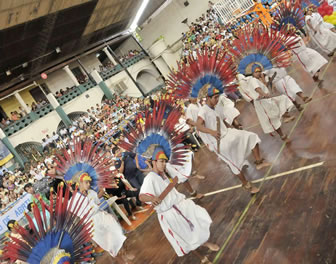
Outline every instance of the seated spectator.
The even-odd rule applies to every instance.
[[[117,159],[118,159],[115,164],[116,170],[117,168],[119,172],[123,174],[126,180],[135,188],[140,189],[143,183],[144,177],[143,173],[136,167],[135,158],[136,154],[129,152],[122,152],[122,150],[117,147],[112,148],[112,152]]]

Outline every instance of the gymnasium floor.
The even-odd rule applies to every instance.
[[[204,147],[195,156],[195,165],[199,173],[207,177],[204,181],[192,179],[190,184],[201,192],[207,194],[203,199],[195,202],[206,208],[213,220],[210,241],[219,244],[221,251],[213,253],[202,247],[198,251],[202,254],[206,254],[213,263],[294,264],[304,263],[311,264],[321,263],[326,264],[336,263],[336,191],[336,135],[335,131],[336,111],[336,59],[334,56],[324,70],[324,87],[320,90],[298,63],[294,63],[289,72],[303,89],[306,94],[313,96],[313,101],[306,105],[304,111],[300,113],[294,109],[292,113],[297,118],[293,122],[283,125],[283,131],[289,135],[292,142],[285,145],[277,136],[273,137],[263,133],[251,104],[239,102],[238,107],[241,111],[240,120],[246,130],[256,132],[262,140],[261,148],[264,158],[273,163],[272,168],[256,171],[251,157],[251,164],[245,172],[248,179],[258,181],[257,185],[261,185],[261,192],[253,197],[239,186],[239,180],[235,178],[226,165]],[[198,259],[191,254],[178,259],[160,228],[156,214],[153,214],[149,219],[134,231],[127,234],[126,249],[137,257],[133,262],[138,264],[199,263]],[[106,254],[98,259],[97,263],[114,263],[113,259]],[[187,193],[183,186],[178,186],[179,191]]]

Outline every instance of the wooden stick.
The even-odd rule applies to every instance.
[[[160,195],[159,197],[161,201],[168,195],[171,190],[175,187],[178,182],[178,177],[174,177],[172,181],[165,189]],[[154,207],[155,206],[151,205],[147,212],[149,214],[151,213],[154,208]]]
[[[218,116],[216,116],[217,126],[217,131],[219,135],[221,134],[220,131],[221,133],[220,128],[220,117]],[[220,137],[221,137],[220,135],[218,140],[217,138],[217,151],[219,155],[220,153],[220,139],[221,141]]]

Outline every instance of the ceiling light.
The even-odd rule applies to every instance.
[[[149,2],[149,0],[143,0],[143,1],[133,21],[131,25],[129,30],[132,32],[137,28],[139,20],[140,20],[142,14],[143,14],[146,7]]]
[[[28,66],[28,63],[26,62],[22,64],[22,67],[25,68]]]
[[[11,75],[11,71],[9,70],[7,70],[6,73],[7,76]]]
[[[56,53],[60,53],[61,51],[60,47],[58,47],[54,50],[56,50]]]

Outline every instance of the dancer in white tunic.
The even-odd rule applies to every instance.
[[[215,109],[219,114],[222,120],[229,125],[233,125],[234,127],[238,129],[242,129],[242,126],[237,119],[237,118],[240,114],[239,110],[235,107],[234,103],[233,103],[224,93],[220,95],[218,104],[216,105]]]
[[[332,31],[333,25],[330,24],[323,21],[323,19],[320,14],[309,9],[309,10],[306,11],[305,15],[305,19],[307,26],[309,35],[312,39],[318,46],[320,48],[325,52],[331,57],[334,53],[336,49],[336,33]]]
[[[214,251],[219,251],[219,246],[208,242],[210,235],[210,226],[212,221],[209,215],[205,209],[197,205],[192,200],[186,200],[184,195],[180,193],[174,188],[162,199],[160,197],[170,183],[169,177],[165,174],[166,166],[168,159],[163,149],[159,146],[154,149],[152,160],[154,170],[147,175],[141,188],[139,197],[141,201],[152,204],[157,213],[158,219],[163,232],[178,256],[183,256],[192,252],[200,258],[202,263],[209,263],[208,259],[199,255],[195,250],[203,245]]]
[[[198,130],[204,133],[204,137],[205,143],[209,149],[209,150],[214,152],[228,165],[233,173],[238,176],[244,188],[251,192],[253,194],[259,192],[259,189],[247,181],[242,171],[243,166],[248,164],[247,158],[252,152],[256,160],[256,169],[261,169],[264,167],[270,166],[270,163],[265,162],[261,157],[259,147],[260,139],[257,134],[250,132],[226,127],[223,121],[215,109],[219,99],[220,91],[212,86],[208,88],[208,94],[206,104],[202,106],[199,112],[197,124]]]
[[[83,207],[78,211],[77,215],[80,217],[84,216],[88,211],[91,208],[90,218],[93,222],[94,227],[93,236],[93,240],[98,246],[102,248],[106,251],[113,257],[117,257],[118,253],[121,249],[124,242],[126,238],[120,225],[112,215],[106,212],[101,210],[99,206],[100,200],[97,193],[90,188],[91,179],[87,174],[83,173],[79,178],[79,190],[80,192],[76,194],[77,195],[71,199],[74,199],[73,205],[78,200],[84,197],[84,204],[90,206]],[[106,202],[110,203],[109,200]]]
[[[240,73],[238,76],[239,83],[241,87],[242,93],[244,94],[244,98],[253,103],[256,112],[261,126],[265,134],[266,133],[271,133],[275,131],[280,135],[281,139],[288,142],[287,135],[282,134],[281,125],[281,119],[284,115],[285,119],[284,122],[290,122],[295,118],[288,115],[287,111],[293,107],[293,103],[291,101],[287,96],[283,95],[272,97],[268,89],[264,83],[260,80],[264,81],[262,75],[262,70],[259,65],[255,64],[252,68],[253,76],[247,80]]]
[[[299,40],[295,48],[292,49],[293,54],[295,55],[302,66],[306,72],[307,72],[311,75],[315,82],[317,82],[321,83],[321,80],[319,78],[319,74],[323,66],[327,64],[328,62],[322,55],[315,50],[307,47],[304,41],[301,37],[297,35],[295,38]]]
[[[308,103],[313,99],[306,96],[305,96],[301,88],[291,76],[289,76],[285,68],[273,68],[265,71],[265,74],[271,79],[274,75],[273,83],[278,92],[287,96],[293,103],[297,108],[300,112],[301,111],[303,110],[302,106],[297,102],[297,97],[300,97],[304,103]]]
[[[179,166],[168,163],[167,163],[166,167],[166,171],[171,178],[175,178],[176,177],[178,178],[178,182],[179,184],[183,184],[185,187],[189,192],[191,197],[196,197],[194,198],[200,199],[204,197],[204,194],[199,193],[195,190],[193,188],[191,185],[189,180],[193,177],[193,178],[197,178],[202,180],[206,178],[205,177],[200,175],[195,174],[198,172],[193,173],[195,175],[192,175],[193,160],[194,153],[192,151],[188,151],[186,154],[185,161],[183,165]]]

